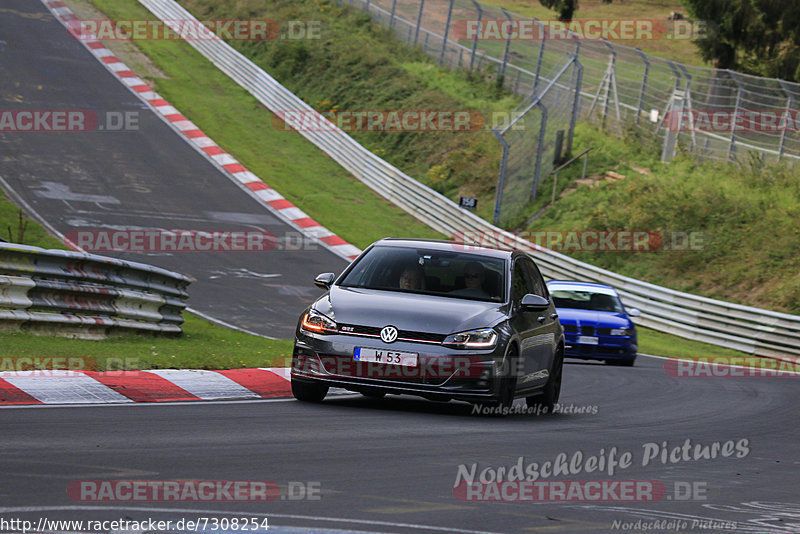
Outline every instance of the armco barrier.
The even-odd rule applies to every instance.
[[[0,242],[0,323],[58,331],[65,331],[78,336],[95,337],[113,329],[131,329],[166,334],[180,334],[190,278],[186,276],[153,266],[90,254],[61,250],[47,250],[36,247]]]
[[[435,229],[448,235],[474,235],[481,243],[522,248],[534,251],[543,273],[546,277],[597,281],[619,288],[626,304],[639,308],[643,313],[636,323],[684,337],[703,341],[757,355],[791,359],[800,356],[800,316],[739,305],[683,293],[622,276],[578,261],[523,240],[494,226],[470,212],[461,209],[449,199],[416,181],[360,145],[343,131],[331,123],[324,131],[303,131],[299,132],[369,187]],[[248,59],[222,40],[191,39],[186,41],[273,112],[279,114],[288,110],[316,113],[313,109]],[[168,25],[177,20],[195,19],[190,13],[172,0],[140,0],[141,4]],[[321,115],[318,121],[328,123]]]

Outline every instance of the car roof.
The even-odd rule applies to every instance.
[[[499,258],[510,258],[514,251],[497,249],[451,241],[428,239],[402,238],[384,238],[374,243],[373,246],[399,247],[423,247],[427,249],[454,252],[465,252]]]
[[[560,289],[573,290],[593,290],[594,292],[613,295],[617,295],[616,291],[613,287],[608,285],[595,283],[573,281],[551,280],[547,282],[548,288],[553,289],[557,287]]]

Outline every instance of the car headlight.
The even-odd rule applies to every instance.
[[[610,331],[610,335],[615,336],[628,336],[632,335],[632,329],[624,328],[620,328],[618,329],[611,329]]]
[[[304,315],[301,324],[301,330],[310,333],[336,333],[338,330],[336,323],[324,315],[315,310],[312,309]]]
[[[442,344],[453,348],[490,349],[496,345],[497,339],[497,334],[492,328],[486,328],[467,331],[449,335],[445,339]]]

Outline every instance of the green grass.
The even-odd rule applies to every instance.
[[[743,358],[750,357],[746,353],[703,343],[667,334],[646,327],[637,327],[639,353],[688,359],[725,358]],[[753,357],[754,362],[762,359]]]
[[[202,18],[262,17],[280,20],[316,17],[326,20],[326,37],[318,42],[237,43],[240,48],[301,97],[324,111],[338,105],[340,109],[478,109],[487,115],[512,108],[516,100],[501,92],[479,75],[437,69],[426,56],[398,45],[387,32],[370,24],[364,15],[333,7],[326,1],[274,2],[239,1],[227,12],[213,1],[185,1]],[[284,131],[258,103],[183,42],[172,41],[136,42],[166,76],[148,78],[156,90],[259,176],[323,224],[361,247],[385,235],[436,236],[434,232],[368,190],[296,133]],[[189,317],[184,339],[148,339],[132,336],[96,342],[55,339],[51,345],[29,334],[3,334],[0,346],[11,348],[13,355],[71,355],[136,359],[138,367],[203,367],[214,368],[273,365],[290,352],[289,341],[273,342],[232,332]],[[491,209],[499,155],[496,142],[487,131],[474,134],[355,134],[356,139],[411,174],[452,197],[461,194],[480,197],[484,217]],[[618,140],[589,126],[580,126],[574,147],[595,146],[589,172],[601,173],[610,168],[626,173],[634,165],[649,165],[661,172],[647,143]],[[669,354],[672,347],[688,354],[738,353],[666,336],[671,342],[660,342],[643,329],[642,352]],[[94,0],[111,19],[150,18],[149,13],[133,0]],[[568,213],[578,222],[599,210],[586,189],[577,191],[558,204],[573,198],[573,206],[549,211],[546,217]],[[573,167],[559,176],[562,191],[579,170]],[[662,215],[660,199],[646,197],[653,217]],[[608,213],[625,217],[617,205]],[[550,218],[546,224],[562,225],[562,219]],[[658,275],[658,263],[648,267]],[[538,207],[550,197],[542,194]],[[633,271],[639,268],[629,254]]]
[[[61,337],[34,334],[29,332],[0,332],[0,358],[81,358],[81,364],[77,368],[92,370],[160,369],[171,368],[221,369],[286,366],[292,352],[292,342],[288,340],[272,340],[227,329],[186,313],[183,336],[176,338],[154,337],[143,334],[126,334],[101,340],[68,339]]]

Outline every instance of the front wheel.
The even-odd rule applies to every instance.
[[[291,381],[291,387],[293,396],[298,400],[308,402],[313,402],[317,403],[323,401],[330,387],[312,382],[306,382],[293,379]]]
[[[556,355],[553,367],[548,381],[540,394],[526,398],[526,404],[530,409],[535,409],[540,413],[553,413],[553,410],[559,399],[562,379],[563,361],[563,355],[560,351]]]

